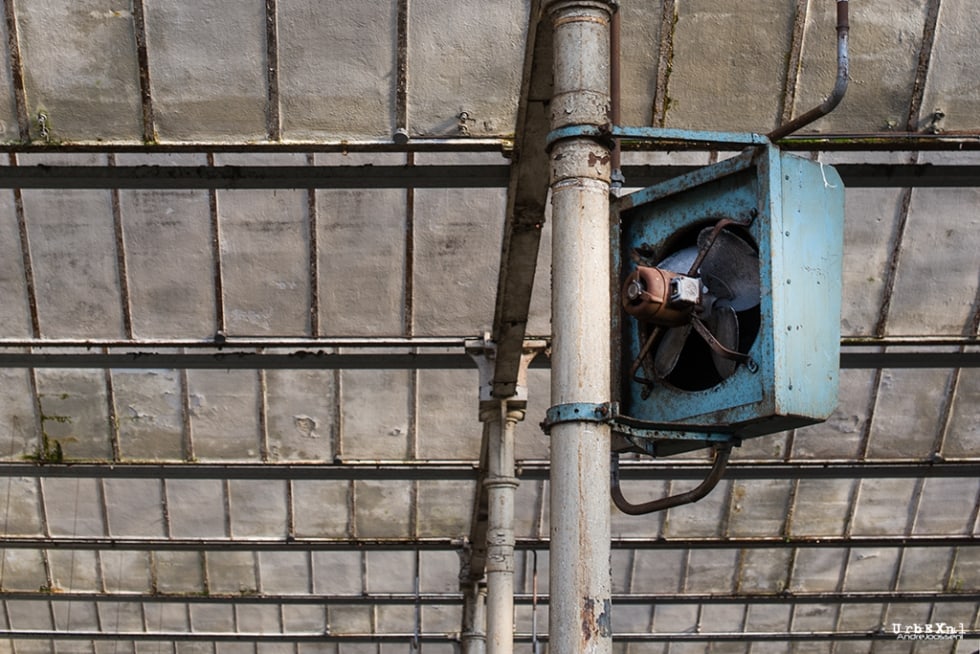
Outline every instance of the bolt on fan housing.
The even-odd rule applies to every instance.
[[[844,187],[834,168],[778,151],[770,144],[618,199],[613,209],[619,228],[614,233],[620,291],[614,311],[614,345],[620,349],[614,360],[619,413],[641,429],[645,452],[660,456],[708,445],[712,433],[744,438],[782,431],[825,420],[836,406],[838,390],[844,199]]]

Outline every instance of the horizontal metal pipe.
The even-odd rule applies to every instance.
[[[325,349],[291,349],[286,352],[269,351],[273,346],[252,349],[236,348],[210,352],[185,352],[150,350],[91,352],[66,351],[44,346],[33,347],[30,352],[18,351],[26,348],[0,345],[9,351],[0,351],[0,368],[158,369],[197,369],[246,370],[267,369],[430,370],[476,369],[477,365],[469,355],[460,351],[415,351],[349,352],[339,353]],[[980,350],[962,351],[948,351],[948,346],[922,344],[914,351],[869,350],[864,346],[842,347],[840,366],[845,369],[864,369],[909,368],[913,369],[970,368],[980,367]],[[530,362],[529,368],[541,369],[550,368],[551,357],[541,356]],[[976,345],[974,340],[961,347]]]
[[[0,188],[43,189],[96,189],[159,190],[212,189],[227,190],[256,189],[303,189],[506,188],[510,177],[509,166],[505,164],[463,165],[433,165],[295,166],[95,166],[27,165],[0,167]],[[947,188],[980,186],[980,165],[840,163],[834,165],[847,188]],[[638,165],[623,165],[622,171],[627,187],[649,186],[701,168],[695,165]]]
[[[453,152],[509,152],[513,146],[513,139],[500,137],[466,138],[413,137],[405,143],[392,140],[367,139],[319,140],[312,141],[286,140],[260,142],[164,141],[151,144],[140,142],[67,141],[55,143],[5,143],[0,146],[1,153],[132,153],[136,154],[159,153],[327,153],[364,153]]]
[[[186,632],[165,631],[145,632],[131,632],[39,630],[3,629],[0,633],[0,639],[66,641],[203,642],[312,643],[415,644],[459,643],[459,636],[457,632],[434,633],[306,633],[206,632],[202,631]],[[889,630],[880,627],[866,630],[740,632],[736,631],[699,631],[640,633],[618,632],[615,637],[617,643],[672,642],[818,642],[884,640],[894,641],[897,636]],[[549,641],[548,634],[514,633],[514,643],[532,643],[533,638],[541,642]],[[980,633],[975,628],[963,633],[963,639],[976,638]]]
[[[362,480],[479,481],[479,460],[353,461],[343,460],[333,463],[141,463],[98,461],[73,461],[68,463],[0,462],[0,477],[128,479],[199,479],[324,481],[329,480],[352,481]],[[794,462],[750,461],[744,460],[728,464],[725,478],[731,480],[888,479],[980,478],[980,459],[969,459],[938,461],[925,459],[876,461],[812,460]],[[695,461],[685,462],[643,459],[620,462],[620,477],[624,480],[649,481],[704,479],[711,467]],[[549,479],[550,462],[537,460],[518,460],[516,476],[521,481],[539,481]]]
[[[190,539],[77,537],[1,536],[0,548],[22,549],[77,550],[107,551],[112,550],[145,551],[355,551],[383,550],[456,551],[464,548],[465,540],[461,538],[369,538],[341,539],[337,538],[239,539],[220,538]],[[827,549],[840,548],[966,547],[980,545],[980,536],[964,534],[921,536],[860,536],[856,537],[824,536],[701,538],[616,537],[611,540],[612,549],[663,550],[696,549],[766,549],[809,548]],[[515,550],[543,550],[550,546],[550,538],[516,538]]]
[[[193,594],[108,592],[58,592],[54,593],[11,591],[5,591],[0,596],[3,601],[46,601],[57,602],[205,604],[255,605],[414,606],[419,603],[432,606],[462,605],[464,599],[463,593],[419,593],[311,594],[301,595],[221,593]],[[859,604],[952,603],[972,603],[980,601],[980,592],[944,592],[922,591],[873,592],[846,592],[716,593],[623,593],[611,595],[614,605],[640,605],[645,606],[698,604],[702,605],[781,604]],[[549,604],[548,594],[533,596],[527,593],[517,593],[512,597],[517,605]]]
[[[435,337],[333,337],[316,338],[283,336],[264,337],[228,337],[221,342],[220,349],[249,349],[294,348],[311,350],[343,348],[446,348],[483,347],[483,341],[476,337],[457,336]],[[214,339],[153,339],[139,338],[129,339],[107,338],[72,339],[60,338],[9,338],[0,338],[0,348],[61,349],[144,348],[150,351],[161,349],[194,349],[217,350],[219,346]],[[955,347],[980,346],[980,337],[955,335],[917,335],[894,336],[848,335],[841,338],[841,347]],[[524,347],[547,345],[547,336],[528,336],[524,341]]]
[[[201,154],[208,153],[390,153],[427,152],[500,152],[506,155],[512,151],[514,143],[512,138],[424,138],[414,137],[404,144],[389,140],[285,141],[251,143],[207,142],[163,142],[149,145],[141,142],[75,142],[65,141],[54,144],[38,143],[0,143],[0,153],[110,153],[159,154],[178,153]],[[785,136],[778,141],[781,148],[789,150],[850,151],[959,151],[980,149],[980,132],[957,130],[933,134],[901,131],[830,133]],[[698,142],[680,142],[662,143],[646,140],[623,140],[623,150],[640,151],[688,150],[705,151],[717,149],[717,145]]]

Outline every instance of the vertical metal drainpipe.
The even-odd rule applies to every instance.
[[[484,582],[474,581],[465,588],[463,624],[463,631],[460,636],[461,648],[461,654],[486,654],[486,635],[485,631],[486,617],[486,605],[487,591]]]
[[[516,425],[524,416],[524,410],[511,408],[505,399],[500,402],[496,421],[491,423],[492,434],[488,444],[487,475],[484,484],[487,491],[488,515],[486,573],[487,595],[487,654],[512,654],[514,629],[514,497],[518,481],[515,475],[514,432]]]
[[[610,391],[610,253],[609,236],[610,148],[590,138],[573,137],[556,141],[551,149],[552,237],[552,404],[608,402]],[[550,514],[551,518],[549,651],[564,654],[608,654],[612,651],[610,548],[610,428],[603,423],[571,421],[551,426]],[[610,2],[579,0],[553,0],[547,7],[554,26],[554,93],[551,103],[551,128],[609,125],[610,94],[610,22],[614,7]]]

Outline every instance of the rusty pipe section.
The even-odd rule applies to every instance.
[[[837,75],[835,85],[831,93],[821,104],[770,132],[767,137],[773,142],[787,136],[831,112],[840,102],[843,98],[847,89],[849,70],[848,37],[849,31],[848,0],[837,0]]]
[[[623,494],[620,486],[619,469],[619,453],[612,453],[611,474],[611,497],[617,508],[628,515],[643,515],[698,501],[711,492],[723,476],[732,450],[732,443],[726,443],[715,447],[715,453],[713,465],[705,479],[697,487],[686,492],[639,504],[634,504],[628,501]]]
[[[462,629],[460,636],[461,654],[486,654],[486,610],[487,590],[484,582],[472,581],[464,589],[464,599]]]
[[[553,334],[551,404],[608,402],[610,392],[610,272],[609,207],[611,151],[608,145],[582,135],[557,140],[551,149],[552,239],[552,316]],[[611,605],[609,468],[611,432],[608,424],[571,420],[551,427],[549,650],[563,654],[611,654]],[[552,130],[567,127],[608,127],[610,105],[610,22],[613,12],[612,2],[581,0],[552,0],[546,7],[553,24],[553,96],[550,105]]]
[[[514,432],[517,423],[524,418],[525,410],[512,408],[507,401],[501,401],[495,421],[487,419],[491,429],[488,445],[487,474],[484,484],[487,492],[488,515],[486,566],[487,598],[487,654],[512,654],[514,630],[514,509],[515,493],[518,483],[515,473]]]

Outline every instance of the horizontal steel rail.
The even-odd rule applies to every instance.
[[[28,640],[75,641],[189,642],[307,643],[418,644],[459,643],[459,634],[454,632],[434,633],[331,633],[287,632],[282,633],[177,631],[132,632],[39,630],[1,629],[0,639]],[[882,626],[866,630],[741,632],[737,631],[700,631],[640,633],[615,633],[615,641],[620,643],[673,642],[783,642],[896,640],[896,634]],[[513,643],[548,642],[548,634],[514,633]],[[980,632],[971,629],[964,632],[963,639],[976,638]]]
[[[171,538],[52,537],[32,536],[0,536],[0,548],[20,549],[76,550],[107,551],[111,550],[144,551],[347,551],[351,550],[454,551],[464,549],[467,539],[439,537],[405,538],[400,537],[380,538]],[[667,538],[643,537],[616,537],[611,540],[612,549],[627,550],[733,549],[840,548],[967,547],[980,545],[980,535],[960,534],[911,536],[888,535],[876,536],[802,536]],[[516,538],[516,550],[544,550],[549,548],[550,538]]]
[[[413,606],[417,604],[444,606],[461,605],[465,599],[463,593],[454,592],[432,593],[297,594],[227,593],[185,593],[79,592],[38,592],[9,591],[0,593],[0,601],[45,601],[58,602],[204,604],[263,605]],[[707,594],[703,593],[623,593],[611,595],[613,604],[618,606],[631,605],[645,606],[698,604],[703,605],[784,604],[841,604],[973,603],[980,601],[980,591],[949,592],[929,591],[904,591],[890,592],[854,591],[848,592],[804,592]],[[546,605],[550,602],[547,594],[537,596],[527,593],[515,593],[514,602],[519,605]]]
[[[29,142],[0,144],[0,153],[207,153],[342,153],[492,152],[509,153],[514,147],[514,138],[498,136],[482,138],[471,137],[457,138],[414,137],[403,143],[385,139],[354,139],[305,141],[293,140],[253,142],[183,141],[147,143],[142,142],[62,141],[55,143]],[[780,139],[778,143],[782,149],[805,151],[948,151],[980,150],[980,131],[947,131],[935,133],[896,131],[880,132],[796,134]],[[716,148],[719,144],[695,141],[622,139],[622,149],[639,151],[682,150],[705,151]]]
[[[103,189],[158,190],[215,189],[224,190],[247,189],[282,189],[505,188],[508,184],[510,167],[506,164],[430,165],[231,165],[211,166],[143,165],[130,166],[68,165],[24,165],[0,167],[0,188],[41,189]],[[980,165],[841,163],[834,166],[848,188],[980,187]],[[628,187],[648,186],[702,168],[690,165],[624,165],[622,171]]]
[[[0,340],[0,368],[211,369],[476,369],[477,364],[466,351],[466,339],[350,339],[345,342],[329,339],[282,338],[278,339],[228,339],[220,345],[212,341],[150,341],[11,339]],[[955,337],[879,339],[848,337],[841,341],[840,366],[847,369],[916,368],[980,368],[980,340],[974,337]],[[531,368],[549,368],[551,358],[539,355],[530,363]]]
[[[479,460],[467,460],[338,461],[330,463],[313,462],[241,463],[86,461],[72,461],[64,463],[40,463],[28,461],[0,461],[0,477],[195,480],[241,480],[344,481],[477,481],[479,477]],[[862,479],[880,478],[889,479],[980,478],[980,459],[934,460],[877,460],[865,461],[828,459],[784,462],[759,460],[730,462],[724,479],[733,480]],[[700,462],[642,459],[620,462],[620,475],[625,481],[702,480],[711,467]],[[521,481],[544,481],[550,477],[550,463],[542,460],[518,460],[516,474]]]

